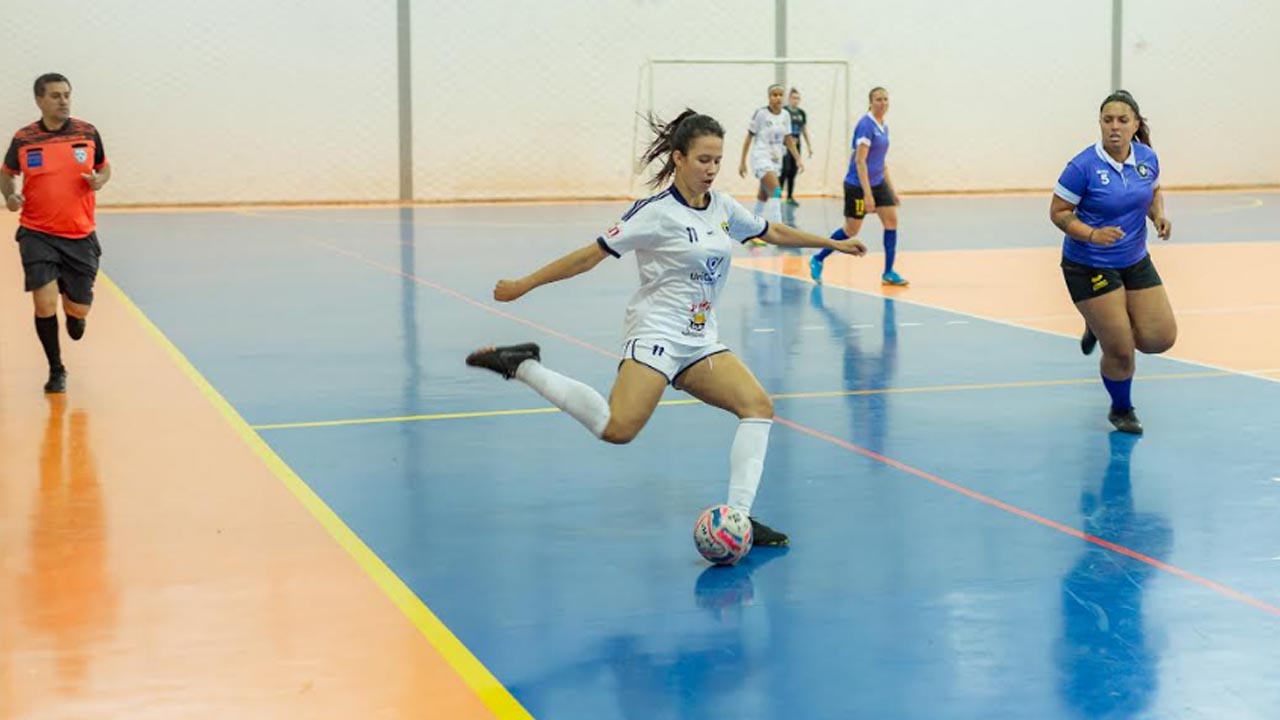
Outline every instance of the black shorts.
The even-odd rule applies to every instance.
[[[797,177],[798,167],[793,157],[790,152],[786,152],[783,156],[780,178],[792,178]]]
[[[35,291],[56,279],[60,294],[64,294],[73,302],[84,305],[92,305],[94,284],[99,267],[101,248],[95,232],[83,238],[72,239],[51,235],[20,226],[16,234],[25,274],[25,291]]]
[[[863,191],[860,185],[844,183],[844,196],[845,200],[844,217],[861,220],[866,214]],[[892,189],[886,181],[872,187],[872,194],[876,207],[891,207],[897,205],[897,199]]]
[[[1062,271],[1073,303],[1101,296],[1123,287],[1128,290],[1140,290],[1162,285],[1162,281],[1148,253],[1138,262],[1123,268],[1101,268],[1084,265],[1062,257],[1061,264]]]

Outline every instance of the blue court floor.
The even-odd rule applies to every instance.
[[[537,341],[546,365],[607,392],[616,369],[622,311],[637,279],[630,256],[503,306],[490,300],[491,287],[593,240],[625,203],[103,214],[104,269],[313,490],[353,529],[536,718],[874,718],[878,720],[1123,718],[1271,720],[1280,716],[1280,384],[1164,357],[1140,357],[1134,397],[1148,430],[1141,439],[1111,433],[1095,358],[1081,357],[1072,338],[828,284],[735,267],[719,309],[723,338],[776,398],[777,416],[755,514],[793,537],[787,550],[756,549],[736,568],[710,568],[695,552],[690,531],[699,510],[725,498],[733,417],[690,401],[665,403],[631,446],[606,446],[524,386],[463,365],[466,353],[482,344]],[[913,198],[904,208],[903,253],[1054,246],[1045,197]],[[1208,194],[1171,197],[1185,242],[1275,242],[1280,196]],[[810,200],[795,216],[804,229],[827,232],[839,223],[836,200]]]

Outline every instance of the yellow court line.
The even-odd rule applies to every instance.
[[[532,720],[532,716],[416,595],[277,454],[129,297],[106,274],[99,274],[99,280],[118,297],[126,309],[166,352],[231,427],[324,528],[356,561],[450,665],[477,696],[500,719]]]
[[[1098,377],[1062,380],[1020,381],[1001,383],[926,386],[915,387],[771,394],[773,400],[802,399],[880,395],[1043,387],[1099,383]],[[554,407],[428,414],[288,423],[264,424],[249,426],[254,430],[273,430],[314,428],[493,417],[557,413],[562,411]],[[1206,371],[1202,372],[1164,374],[1136,377],[1140,381],[1228,377],[1239,373],[1224,371]],[[701,404],[700,400],[692,399],[659,401],[658,406],[672,406]]]

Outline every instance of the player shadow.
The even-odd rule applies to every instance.
[[[607,635],[579,655],[579,659],[531,679],[511,685],[513,694],[536,716],[549,716],[550,708],[542,706],[547,699],[578,688],[608,688],[616,702],[616,716],[631,720],[684,720],[731,712],[735,704],[745,702],[741,690],[748,682],[770,672],[769,625],[753,576],[759,569],[788,553],[790,548],[755,548],[735,566],[708,566],[697,575],[693,587],[693,610],[674,614],[665,621],[666,626],[660,633],[620,632]]]
[[[1157,693],[1159,645],[1147,630],[1143,611],[1144,587],[1156,570],[1153,565],[1089,542],[1062,582],[1062,635],[1055,647],[1059,689],[1066,702],[1087,720],[1107,720],[1140,716]],[[1108,437],[1109,461],[1100,481],[1090,482],[1082,492],[1080,505],[1084,518],[1083,533],[1124,547],[1160,562],[1166,559],[1172,550],[1173,530],[1167,517],[1135,510],[1130,477],[1131,456],[1141,436],[1112,431]]]
[[[21,582],[21,618],[30,629],[49,638],[51,655],[58,675],[58,691],[67,695],[82,695],[96,655],[94,649],[108,643],[117,618],[117,590],[107,569],[107,519],[91,441],[89,412],[79,409],[67,416],[66,395],[48,395],[49,413],[42,438],[38,470],[39,484],[32,516],[28,569]]]

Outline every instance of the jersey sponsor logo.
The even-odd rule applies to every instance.
[[[611,227],[606,231],[606,237],[613,238],[620,234],[622,229],[621,223],[617,223]]]
[[[73,154],[76,162],[82,164],[87,161],[88,157],[87,147],[83,146],[77,146],[73,148]]]
[[[1095,292],[1108,286],[1108,282],[1103,274],[1099,274],[1091,277],[1090,280],[1092,288]]]
[[[1102,185],[1109,185],[1110,181],[1109,174],[1108,170],[1102,169],[1096,171],[1099,177],[1100,181]]]
[[[696,229],[692,227],[686,227],[686,232],[690,243],[697,243],[699,240],[698,234]]]
[[[43,156],[41,148],[32,148],[27,151],[26,156],[28,168],[38,168],[43,166]]]
[[[707,319],[712,307],[710,301],[703,301],[689,305],[690,318],[688,326],[682,334],[689,335],[700,335],[704,332]]]
[[[690,273],[690,279],[696,282],[711,285],[719,281],[720,276],[717,271],[723,265],[724,256],[713,256],[704,261],[705,270],[701,270]]]

